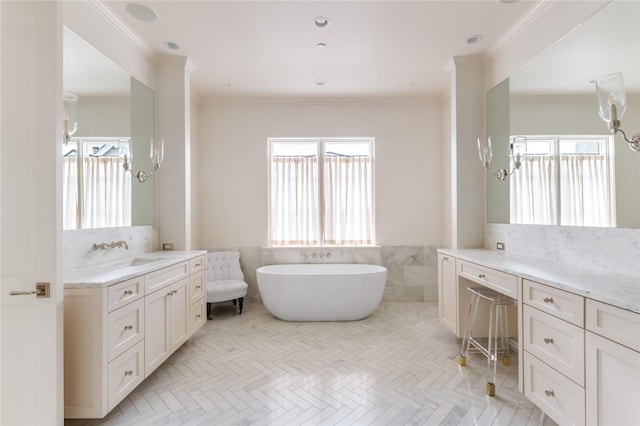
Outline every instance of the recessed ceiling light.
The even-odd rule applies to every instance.
[[[142,21],[147,22],[153,22],[157,21],[158,17],[154,11],[148,7],[144,5],[136,3],[131,3],[126,6],[127,11],[134,17]]]
[[[314,18],[314,25],[319,28],[324,28],[328,26],[329,25],[329,21],[328,18],[321,16]]]
[[[466,42],[471,45],[475,44],[481,40],[482,36],[480,35],[472,35],[467,38]]]
[[[321,42],[322,43],[317,43],[316,47],[317,47],[318,50],[323,50],[327,48],[327,45],[326,44]]]
[[[169,41],[165,41],[164,44],[165,47],[171,50],[178,50],[180,49],[179,45],[173,42]]]
[[[314,82],[315,85],[319,86],[323,86],[327,84],[327,81],[323,79],[316,79]]]

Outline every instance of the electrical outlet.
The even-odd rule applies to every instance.
[[[162,249],[166,251],[167,250],[173,250],[173,243],[163,243],[162,245]]]
[[[496,249],[499,250],[504,250],[505,248],[505,246],[503,242],[497,242],[496,245]]]

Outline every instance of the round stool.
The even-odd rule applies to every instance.
[[[510,297],[486,287],[468,287],[467,290],[472,294],[465,332],[458,362],[460,366],[465,366],[468,353],[471,345],[487,357],[487,380],[486,393],[490,396],[495,396],[496,361],[498,354],[502,354],[502,361],[504,365],[510,365],[509,352],[509,340],[507,306],[515,305],[517,301]],[[472,334],[480,299],[489,304],[489,326],[487,347],[483,346]]]

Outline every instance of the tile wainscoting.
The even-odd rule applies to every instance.
[[[498,241],[505,243],[506,252],[538,258],[577,266],[591,269],[595,269],[632,276],[640,276],[640,229],[600,228],[586,227],[494,224],[489,223],[485,224],[485,249],[495,249]]]
[[[267,247],[222,247],[208,248],[208,250],[237,250],[241,252],[241,263],[245,278],[249,286],[247,297],[248,302],[259,302],[260,298],[257,286],[256,269],[263,265],[295,263],[365,263],[385,266],[388,271],[387,282],[383,300],[398,302],[423,301],[437,301],[437,255],[435,246],[382,246],[378,247],[326,247],[322,248],[292,247],[273,248]]]

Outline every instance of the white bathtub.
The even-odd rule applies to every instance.
[[[271,314],[280,319],[290,321],[346,321],[363,319],[373,313],[382,300],[388,270],[382,266],[361,264],[288,264],[264,266],[257,269],[257,282],[262,301]]]

